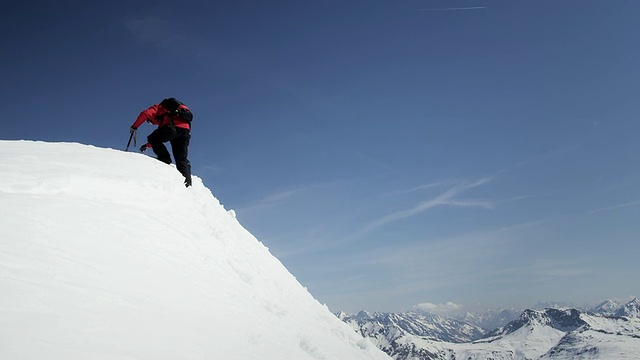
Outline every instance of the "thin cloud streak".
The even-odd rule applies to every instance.
[[[391,244],[383,247],[364,250],[356,255],[351,255],[348,262],[341,261],[337,266],[354,267],[361,273],[374,272],[383,269],[385,274],[392,274],[394,281],[383,288],[358,288],[356,283],[349,289],[344,289],[344,293],[353,296],[384,298],[408,296],[412,294],[428,291],[436,291],[444,287],[463,286],[486,281],[490,272],[494,271],[486,264],[495,264],[497,259],[501,259],[508,253],[507,244],[513,241],[512,237],[496,231],[472,232],[453,238],[447,238],[401,247]],[[482,268],[486,271],[477,271]]]
[[[540,220],[536,220],[523,223],[519,224],[511,225],[502,227],[496,230],[496,232],[506,232],[518,229],[526,228],[527,227],[531,227],[543,224],[548,223],[552,220],[548,219],[542,219]]]
[[[553,259],[541,259],[527,265],[523,265],[501,269],[492,273],[491,276],[495,281],[504,283],[509,282],[521,281],[538,282],[546,282],[564,278],[575,278],[592,275],[598,272],[593,267],[589,265],[592,260],[587,258],[565,259]]]
[[[432,183],[419,186],[406,190],[402,190],[395,192],[399,194],[404,194],[416,192],[422,190],[428,189],[440,186],[446,183],[444,182],[435,182],[437,183]]]
[[[468,201],[460,200],[453,200],[456,196],[463,192],[490,182],[493,177],[487,177],[469,184],[464,184],[456,186],[448,190],[431,200],[425,201],[410,209],[395,212],[381,218],[370,223],[363,229],[362,233],[365,234],[387,224],[409,217],[414,216],[427,210],[437,206],[444,205],[463,207],[482,207],[486,208],[491,205],[487,202]]]
[[[445,204],[445,205],[462,207],[478,207],[488,209],[490,210],[495,208],[495,204],[493,201],[487,200],[458,200],[460,201],[453,200],[455,201],[450,201]]]
[[[426,243],[404,248],[399,248],[393,245],[383,248],[370,250],[359,254],[345,265],[358,268],[361,273],[383,269],[384,273],[394,274],[394,281],[383,288],[377,287],[360,286],[360,281],[344,285],[352,285],[341,289],[342,293],[330,293],[326,295],[334,298],[341,297],[388,299],[396,297],[406,297],[421,293],[436,293],[445,288],[457,287],[461,288],[480,283],[495,286],[497,291],[507,291],[513,284],[527,282],[539,286],[561,280],[576,280],[594,275],[598,272],[590,266],[591,258],[557,259],[552,258],[521,262],[516,266],[502,266],[499,261],[518,249],[506,246],[516,238],[503,234],[499,229],[482,233],[469,233],[457,238],[443,239],[436,243]],[[447,304],[433,306],[426,302],[425,306],[437,308]]]
[[[274,205],[279,204],[309,189],[309,187],[299,187],[270,194],[264,197],[256,203],[247,206],[236,210],[239,212],[243,212],[257,209]]]
[[[558,157],[578,150],[583,146],[579,144],[574,145],[570,145],[550,150],[541,154],[506,167],[497,171],[494,175],[498,175],[513,171],[518,168],[537,162],[550,158]]]
[[[335,180],[322,183],[315,183],[303,185],[291,186],[290,188],[279,191],[275,191],[243,207],[236,209],[239,212],[249,211],[271,206],[284,204],[284,202],[309,193],[320,190],[334,192],[334,188],[350,182],[349,180]]]
[[[262,199],[261,203],[270,203],[282,201],[295,195],[305,190],[305,188],[295,188],[297,189],[292,189],[276,193],[269,195]]]
[[[339,230],[324,234],[321,238],[315,237],[307,237],[307,241],[300,241],[294,247],[288,247],[286,251],[277,252],[279,257],[284,258],[321,251],[357,241],[367,236],[378,228],[393,222],[409,217],[414,216],[437,206],[446,206],[464,208],[479,208],[491,210],[502,204],[536,197],[532,195],[526,195],[500,200],[476,199],[457,199],[456,197],[463,192],[490,182],[512,168],[524,165],[531,161],[525,161],[516,165],[498,170],[472,183],[454,182],[450,180],[430,183],[403,190],[399,190],[392,193],[393,195],[406,194],[442,187],[449,185],[451,187],[443,193],[430,200],[425,201],[412,208],[392,213],[372,221],[366,222],[357,230],[343,232]],[[497,231],[506,232],[514,229],[542,224],[551,221],[548,219],[544,219],[498,228]]]
[[[611,206],[596,209],[589,211],[589,214],[592,214],[622,208],[636,206],[640,205],[640,201],[631,201],[633,202],[629,202]]]

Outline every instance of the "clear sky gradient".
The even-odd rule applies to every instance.
[[[2,120],[0,138],[77,142],[125,150],[129,127],[141,110],[165,97],[175,96],[191,107],[195,116],[190,158],[194,170],[227,208],[236,210],[239,220],[275,254],[310,292],[334,311],[402,311],[423,303],[429,310],[451,301],[450,307],[532,306],[538,299],[582,303],[640,294],[640,244],[640,125],[638,111],[640,100],[640,0],[612,0],[238,1],[197,2],[139,1],[83,2],[11,2],[0,12]],[[140,140],[154,128],[144,124],[139,131]]]

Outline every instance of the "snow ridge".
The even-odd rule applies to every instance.
[[[174,168],[145,155],[70,143],[51,143],[27,141],[0,141],[0,353],[1,359],[251,359],[389,359],[386,355],[354,332],[314,299],[267,249],[239,224],[232,212],[225,209],[196,176],[193,187],[184,188],[181,175]]]

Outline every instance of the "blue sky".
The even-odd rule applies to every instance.
[[[184,101],[195,113],[190,159],[194,170],[227,208],[236,210],[239,220],[275,254],[313,295],[332,310],[402,311],[423,303],[428,308],[449,302],[464,307],[532,306],[540,299],[581,303],[640,295],[638,245],[640,209],[639,124],[640,2],[633,0],[507,0],[425,0],[417,1],[312,1],[110,2],[13,2],[0,13],[2,33],[1,87],[3,96],[2,138],[78,142],[124,150],[129,126],[142,109],[172,95]],[[147,124],[140,129],[140,138],[153,130]]]

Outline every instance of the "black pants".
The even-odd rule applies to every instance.
[[[164,143],[168,141],[170,142],[177,169],[185,178],[185,185],[190,186],[192,182],[191,175],[191,167],[188,158],[188,148],[190,140],[190,130],[181,128],[173,128],[168,126],[164,126],[157,129],[150,134],[147,139],[152,146],[153,151],[157,155],[157,159],[167,164],[171,164],[171,157]]]

